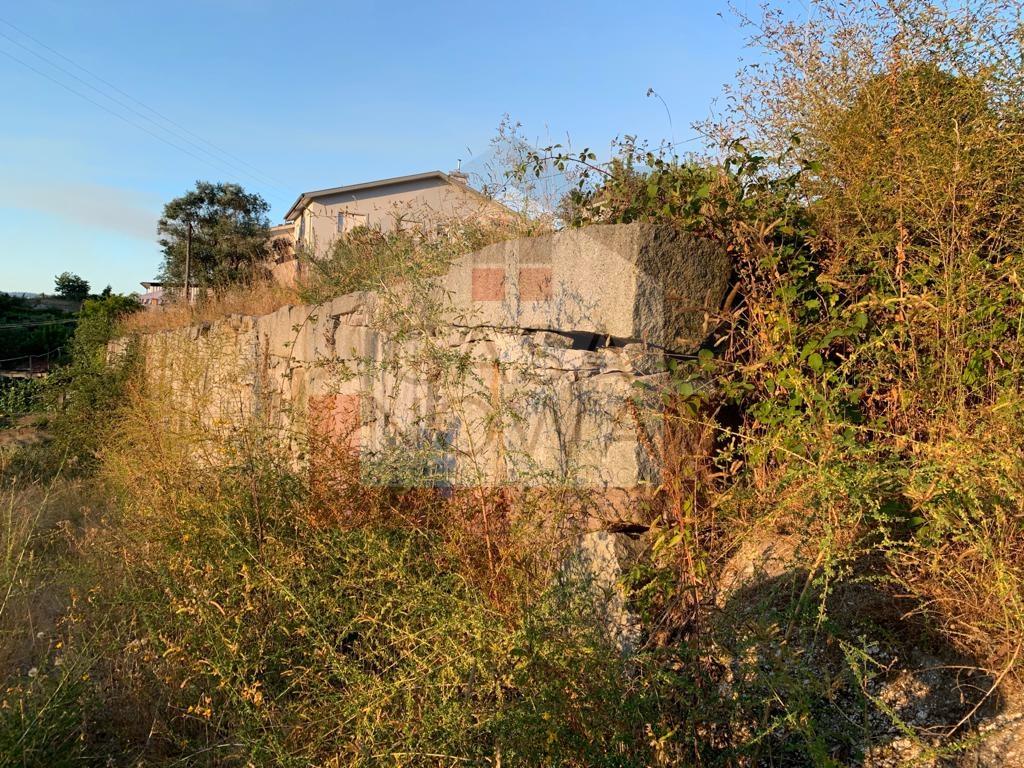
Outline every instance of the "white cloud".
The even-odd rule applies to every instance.
[[[20,180],[0,186],[0,206],[35,211],[63,218],[79,226],[116,232],[150,242],[155,241],[157,221],[159,217],[159,203],[146,196],[125,189],[85,183],[44,182]]]

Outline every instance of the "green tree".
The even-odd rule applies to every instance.
[[[86,280],[79,276],[66,271],[55,277],[55,289],[57,294],[66,298],[81,301],[88,297],[90,289],[90,284]]]
[[[246,192],[239,184],[197,181],[194,189],[166,204],[157,228],[164,255],[162,279],[171,284],[184,284],[187,243],[191,238],[190,285],[216,288],[258,277],[266,270],[269,204],[257,194]]]

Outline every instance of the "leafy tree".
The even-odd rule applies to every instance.
[[[166,204],[157,228],[164,255],[162,279],[171,284],[184,284],[186,249],[191,227],[190,285],[216,288],[249,280],[266,271],[269,204],[257,194],[248,193],[239,184],[197,181],[194,189]]]
[[[66,298],[81,301],[88,297],[90,290],[90,284],[86,280],[79,276],[66,271],[55,277],[55,289],[57,294]]]

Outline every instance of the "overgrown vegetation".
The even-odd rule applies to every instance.
[[[707,127],[723,154],[686,161],[629,140],[611,164],[553,146],[522,157],[520,174],[574,164],[584,170],[560,214],[570,224],[654,220],[717,239],[734,258],[732,289],[701,354],[675,365],[659,459],[664,477],[640,560],[624,582],[645,631],[636,649],[623,655],[597,613],[588,585],[564,577],[565,546],[540,547],[530,521],[550,521],[573,500],[503,490],[454,492],[369,484],[344,450],[323,467],[296,467],[276,432],[258,418],[210,427],[194,414],[168,413],[172,394],[133,374],[131,353],[112,366],[107,346],[115,328],[152,329],[122,301],[86,302],[63,384],[53,441],[36,460],[6,463],[0,622],[7,685],[0,711],[0,755],[11,764],[556,765],[857,765],[900,738],[907,743],[896,758],[915,765],[955,758],[979,717],[997,710],[1024,675],[1024,547],[1020,249],[1022,140],[1019,3],[938,6],[919,0],[853,4],[823,1],[806,27],[770,11],[753,28],[767,59],[743,74],[731,122]],[[360,231],[340,243],[303,290],[310,302],[360,289],[417,288],[461,253],[539,226],[463,228],[436,238]],[[941,675],[924,694],[899,681],[923,671]]]
[[[300,303],[301,297],[297,289],[266,280],[256,280],[234,285],[197,298],[194,304],[190,306],[181,301],[174,301],[157,309],[130,314],[121,321],[120,328],[127,334],[155,332],[208,322],[233,314],[252,315],[268,314],[286,305]]]
[[[317,259],[302,254],[306,278],[300,294],[307,301],[313,303],[354,291],[392,288],[403,282],[421,283],[442,275],[457,256],[474,251],[496,242],[551,232],[550,224],[517,216],[501,220],[447,220],[437,215],[433,232],[427,233],[401,228],[385,232],[375,228],[359,227],[346,237],[334,242],[326,258]]]
[[[5,421],[14,417],[30,413],[41,409],[44,383],[38,379],[0,378],[0,421]]]
[[[105,443],[112,420],[122,403],[126,384],[134,371],[134,356],[131,346],[115,356],[108,345],[114,340],[124,319],[142,308],[135,296],[112,295],[105,298],[89,299],[83,303],[71,347],[70,363],[51,374],[47,383],[48,405],[53,414],[51,426],[54,439],[47,449],[54,454],[50,461],[85,472],[95,466],[101,446]]]

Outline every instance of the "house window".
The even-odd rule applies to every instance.
[[[368,216],[365,214],[361,214],[349,212],[340,212],[336,214],[336,227],[338,235],[345,235],[360,227],[368,226]]]

